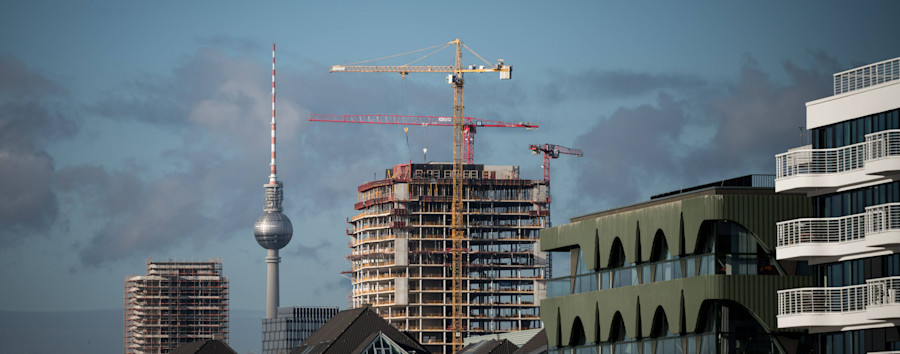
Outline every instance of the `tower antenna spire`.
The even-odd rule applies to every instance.
[[[275,42],[272,45],[272,92],[271,90],[272,97],[271,142],[271,146],[270,179],[270,184],[277,184],[276,169],[277,171],[276,164],[276,93],[275,70]]]

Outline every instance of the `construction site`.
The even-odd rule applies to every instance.
[[[124,347],[126,353],[167,353],[179,345],[199,340],[219,339],[227,342],[229,323],[228,307],[229,301],[228,278],[222,275],[222,264],[220,260],[213,260],[206,262],[154,261],[147,260],[147,275],[127,277],[125,281],[124,308]]]
[[[348,220],[351,252],[352,307],[370,306],[399,330],[406,331],[433,353],[451,352],[453,340],[451,294],[453,279],[451,268],[452,234],[451,230],[452,164],[446,163],[399,164],[385,172],[385,178],[358,186],[358,201],[354,207],[359,213]],[[473,164],[463,166],[463,225],[466,236],[462,243],[462,278],[463,298],[462,337],[513,331],[541,327],[537,304],[544,295],[544,281],[549,275],[547,254],[538,250],[539,231],[548,224],[549,206],[545,181],[520,179],[517,166],[489,166]]]

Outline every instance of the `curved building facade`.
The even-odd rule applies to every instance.
[[[776,222],[810,215],[811,207],[806,196],[795,194],[775,195],[771,176],[746,176],[658,196],[647,202],[575,218],[568,224],[543,230],[541,234],[542,251],[569,253],[571,262],[570,275],[551,279],[548,284],[548,298],[541,302],[541,312],[551,353],[730,353],[734,352],[773,353],[804,353],[810,342],[803,332],[778,330],[776,320],[777,290],[810,285],[812,281],[804,262],[778,261],[775,256]]]

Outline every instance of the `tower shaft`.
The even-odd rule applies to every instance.
[[[267,267],[267,291],[266,314],[266,319],[271,319],[277,317],[277,309],[279,305],[280,290],[279,287],[279,268],[280,258],[278,249],[269,249],[266,259]]]

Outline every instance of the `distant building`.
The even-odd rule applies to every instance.
[[[277,311],[277,318],[263,319],[262,350],[262,354],[286,354],[299,345],[338,313],[338,307],[279,307]]]
[[[127,276],[125,284],[124,333],[124,352],[129,353],[168,353],[181,344],[202,340],[218,339],[228,343],[228,279],[222,275],[222,263],[216,259],[206,262],[148,261],[146,276]]]
[[[806,193],[813,202],[813,218],[794,218],[778,223],[777,259],[809,262],[815,270],[815,286],[780,291],[778,295],[778,327],[788,329],[806,329],[815,334],[819,353],[900,352],[900,215],[900,57],[833,74],[834,95],[806,103],[806,126],[811,132],[810,144],[776,155],[776,190],[780,193]]]
[[[292,354],[370,354],[403,353],[417,354],[430,353],[423,346],[412,337],[396,329],[369,307],[362,307],[342,311],[309,337],[298,347],[291,351]]]
[[[552,279],[548,285],[548,298],[540,303],[550,354],[575,353],[808,353],[810,338],[797,331],[778,331],[776,324],[777,290],[812,285],[807,266],[793,261],[776,261],[776,222],[810,216],[810,201],[803,194],[775,194],[773,176],[751,175],[659,195],[646,202],[574,218],[568,224],[541,231],[541,245],[544,250],[570,254],[571,275]]]

